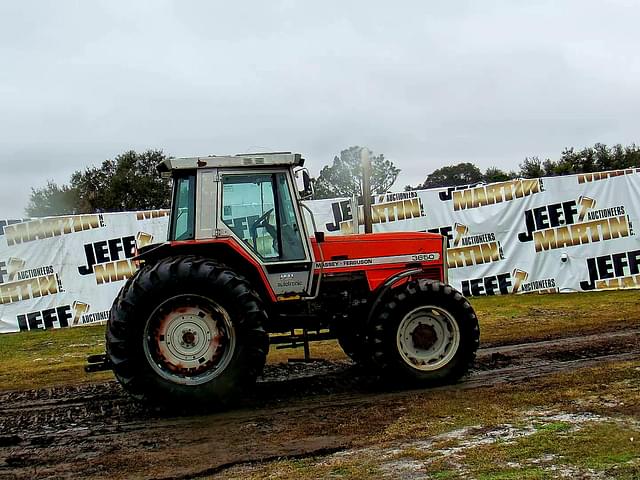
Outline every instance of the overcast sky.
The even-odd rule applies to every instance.
[[[582,147],[596,143],[639,143],[640,109],[640,1],[464,1],[436,2],[416,1],[187,1],[19,1],[0,3],[0,218],[23,216],[31,186],[43,186],[49,178],[64,184],[72,172],[131,149],[158,148],[173,156],[279,150],[301,151],[314,174],[344,147],[363,144],[393,160],[403,171],[394,189],[423,181],[428,173],[447,164],[469,161],[481,166],[516,170],[526,155],[557,157],[565,146]]]

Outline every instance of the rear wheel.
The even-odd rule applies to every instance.
[[[474,359],[479,343],[479,328],[477,318],[469,302],[458,292],[450,286],[437,281],[421,280],[410,282],[398,288],[393,295],[373,316],[369,332],[369,342],[372,353],[372,360],[383,372],[391,378],[417,384],[437,384],[455,381],[467,373]]]
[[[187,407],[191,405],[223,406],[241,394],[243,389],[250,386],[263,368],[268,348],[268,337],[262,327],[267,318],[260,300],[244,278],[216,262],[195,256],[168,257],[151,266],[145,266],[126,284],[113,305],[107,328],[107,351],[117,378],[127,391],[138,398],[152,402]]]
[[[236,349],[237,335],[228,313],[225,309],[211,299],[195,295],[183,294],[168,299],[157,307],[150,317],[145,326],[143,345],[146,360],[159,376],[174,383],[186,385],[201,385],[220,375],[228,366]]]

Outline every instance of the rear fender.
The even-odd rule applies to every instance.
[[[134,260],[146,263],[154,263],[163,258],[178,255],[196,255],[211,259],[225,265],[244,277],[250,282],[252,287],[262,298],[266,303],[276,302],[276,297],[260,265],[240,247],[236,243],[234,239],[223,238],[218,239],[191,241],[176,241],[147,246],[140,249]]]

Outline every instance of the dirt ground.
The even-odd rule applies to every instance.
[[[268,365],[255,390],[232,411],[188,416],[144,408],[128,398],[114,381],[0,393],[0,479],[65,478],[247,478],[371,478],[640,478],[640,465],[635,449],[640,437],[625,454],[621,476],[592,468],[576,461],[560,471],[543,467],[559,463],[551,457],[537,465],[534,476],[482,476],[482,464],[445,463],[461,456],[469,458],[470,453],[461,454],[456,442],[475,448],[493,448],[512,438],[532,439],[526,432],[540,433],[535,425],[567,425],[576,430],[609,401],[606,396],[592,404],[574,403],[589,398],[596,384],[620,398],[636,391],[640,369],[640,328],[617,329],[594,334],[480,349],[473,372],[459,384],[426,390],[393,390],[380,379],[367,374],[346,360]],[[640,418],[640,406],[631,399],[622,407],[616,404],[601,423],[588,423],[589,428],[601,428],[619,420],[635,429]],[[504,418],[520,418],[517,428]],[[439,457],[432,457],[436,451],[446,452]],[[547,412],[543,422],[539,412]]]

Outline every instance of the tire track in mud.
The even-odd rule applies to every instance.
[[[499,377],[534,367],[545,371],[564,370],[580,360],[594,359],[603,361],[614,360],[619,356],[632,355],[640,351],[640,328],[620,331],[483,348],[479,348],[475,364],[469,375],[459,383],[439,388],[464,388],[467,384],[476,386],[494,376]],[[168,412],[141,405],[126,395],[115,380],[102,383],[57,387],[38,390],[12,391],[0,394],[0,434],[4,432],[3,417],[18,412],[44,420],[41,424],[46,425],[46,420],[55,410],[65,410],[63,417],[67,420],[78,417],[72,412],[83,409],[85,415],[106,416],[118,416],[120,420],[159,416]],[[241,409],[280,403],[293,397],[345,393],[383,393],[390,387],[376,376],[363,370],[349,361],[332,362],[320,360],[306,364],[296,363],[266,366],[264,376],[258,380],[254,394],[255,398],[249,401],[241,401],[237,406]],[[406,392],[410,390],[402,389],[398,392]]]
[[[269,365],[250,398],[243,399],[233,411],[199,415],[177,415],[143,406],[126,396],[115,381],[94,384],[0,393],[0,478],[32,478],[36,476],[48,476],[52,478],[75,478],[80,467],[86,477],[105,478],[133,474],[147,478],[191,477],[224,470],[230,466],[276,458],[302,458],[314,452],[347,449],[358,433],[349,429],[342,431],[340,425],[350,425],[355,417],[379,426],[389,422],[393,409],[401,409],[406,398],[426,390],[396,389],[349,362],[320,362],[305,364]],[[480,349],[472,373],[459,383],[435,388],[439,390],[461,390],[521,381],[554,373],[616,361],[640,359],[640,328]],[[339,432],[326,431],[323,422]]]

